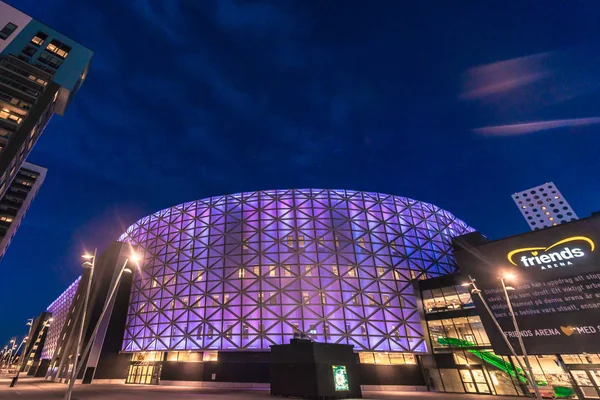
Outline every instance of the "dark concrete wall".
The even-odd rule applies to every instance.
[[[270,383],[270,371],[269,352],[234,352],[226,353],[219,353],[219,360],[216,362],[178,362],[164,361],[161,373],[161,380],[200,381],[212,381],[212,374],[216,374],[214,381],[221,382]]]
[[[421,370],[418,365],[389,365],[367,364],[359,364],[360,378],[361,385],[400,385],[423,386],[426,384]]]

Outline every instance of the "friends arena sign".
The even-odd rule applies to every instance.
[[[455,255],[462,275],[467,282],[469,275],[476,280],[476,284],[515,350],[519,349],[517,334],[509,314],[505,295],[500,280],[503,276],[515,276],[505,282],[514,289],[508,292],[527,352],[533,354],[600,352],[600,252],[596,248],[600,240],[600,214],[585,219],[492,242],[477,233],[464,236],[455,240]],[[477,295],[472,296],[494,349],[499,354],[509,355],[509,351],[502,337]]]

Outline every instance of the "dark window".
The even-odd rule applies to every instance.
[[[17,25],[14,24],[9,22],[4,27],[0,32],[0,39],[6,39],[17,29]]]
[[[47,53],[43,53],[39,56],[38,61],[40,62],[50,66],[54,68],[54,69],[58,69],[62,63],[62,61],[58,58],[51,55]]]
[[[37,50],[35,47],[28,45],[22,50],[22,54],[23,53],[30,57],[34,55],[35,54]]]
[[[567,215],[570,216],[572,215],[572,212],[567,212]]]
[[[559,218],[563,218],[563,215],[562,214],[558,214],[557,217]]]

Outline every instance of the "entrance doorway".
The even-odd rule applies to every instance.
[[[459,369],[461,379],[465,388],[466,392],[473,393],[492,394],[492,392],[482,369]]]
[[[161,369],[161,365],[151,364],[153,365],[143,364],[131,364],[129,368],[128,374],[126,379],[126,383],[131,384],[138,384],[157,385],[159,382],[160,373]]]
[[[576,383],[581,390],[585,398],[596,399],[600,399],[600,369],[589,369],[587,370],[572,370],[570,371]]]

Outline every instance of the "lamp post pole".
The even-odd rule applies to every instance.
[[[88,260],[81,265],[85,268],[89,268],[90,272],[87,284],[85,297],[84,300],[83,310],[81,314],[81,318],[80,329],[78,334],[78,338],[75,355],[74,356],[74,361],[69,382],[70,387],[72,387],[71,382],[72,380],[74,382],[78,376],[74,374],[77,370],[78,362],[79,355],[81,351],[81,345],[83,337],[89,299],[94,272],[95,268],[95,264],[97,253],[97,249],[95,249],[93,256],[89,255],[83,255],[83,258]]]
[[[504,292],[509,310],[514,326],[523,356],[526,365],[533,384],[533,389],[538,400],[542,400],[542,398],[535,380],[532,369],[530,364],[519,328],[516,319],[508,293],[507,285],[505,285],[504,278],[501,278],[502,287]]]
[[[18,369],[16,375],[11,382],[9,386],[12,387],[16,386],[18,382],[21,371],[25,367],[28,360],[30,356],[33,351],[33,344],[29,349],[29,350],[24,356]],[[39,339],[43,334],[43,330],[50,326],[53,319],[52,317],[47,320],[43,322],[42,326],[38,335]],[[29,337],[31,333],[31,327],[28,335]]]
[[[518,357],[516,352],[493,313],[481,293],[481,290],[476,286],[475,281],[470,275],[469,278],[469,282],[464,285],[471,285],[473,288],[472,293],[477,294],[495,325],[497,329],[500,333],[508,348],[512,355],[515,359],[522,371],[525,371],[526,369],[523,365]],[[532,386],[535,386],[535,382],[532,375],[531,377],[528,372],[525,376]]]
[[[15,343],[16,339],[11,339],[9,343],[10,347],[9,352],[8,350],[8,355],[5,361],[6,361],[7,370],[9,367],[10,369],[10,364],[12,357],[13,352],[15,349]]]
[[[130,258],[127,258],[122,266],[116,279],[112,284],[109,290],[109,294],[104,304],[100,317],[99,317],[89,340],[81,356],[81,360],[75,373],[75,377],[79,376],[85,360],[89,353],[99,328],[103,320],[109,305],[112,301],[120,282],[122,276],[124,272],[132,273],[132,271],[126,267]],[[70,400],[74,384],[76,379],[71,379],[66,393],[65,394],[64,400]],[[137,256],[131,256],[132,260],[136,261]],[[85,373],[83,378],[85,379]]]

